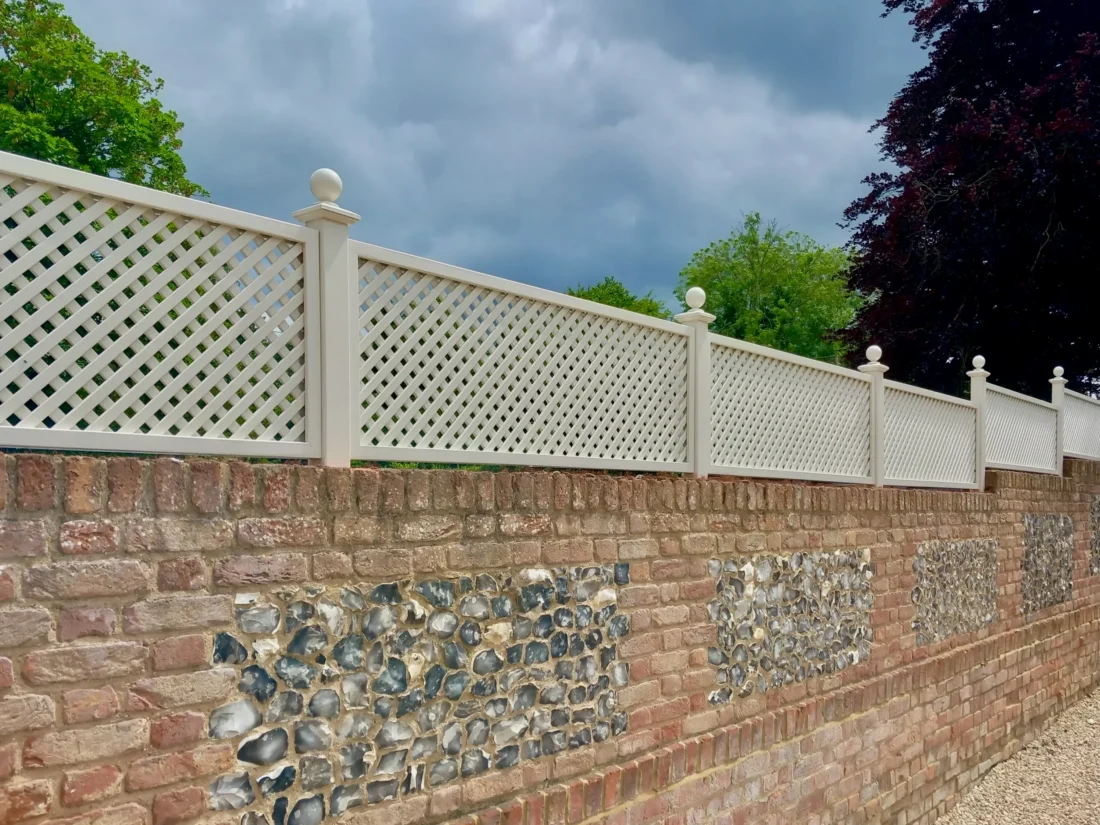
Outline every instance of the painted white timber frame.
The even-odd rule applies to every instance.
[[[370,278],[382,267],[382,278],[400,278],[409,273],[424,277],[432,286],[421,293],[421,306],[467,286],[497,304],[511,300],[524,309],[535,306],[541,311],[558,309],[580,314],[588,322],[597,326],[612,321],[645,335],[647,331],[681,342],[683,363],[679,378],[684,386],[673,393],[682,396],[683,409],[672,426],[662,421],[668,431],[671,453],[683,456],[680,460],[652,460],[538,451],[512,451],[427,448],[366,443],[366,435],[351,447],[353,458],[374,461],[411,461],[464,464],[491,464],[669,472],[693,472],[692,406],[690,372],[693,332],[689,326],[643,315],[354,240],[349,245],[354,270],[370,268]],[[574,386],[554,387],[566,391],[575,406],[584,409],[591,404],[593,413],[608,415],[622,400],[610,394],[577,394]],[[386,308],[362,304],[367,294],[362,290],[371,288],[361,273],[359,302],[364,318],[371,312],[385,313]],[[401,305],[402,313],[409,304],[407,300],[398,301],[397,292],[405,286],[396,282],[383,292],[383,301]],[[512,379],[519,366],[484,365],[479,373],[507,373],[501,380]],[[377,343],[372,331],[359,322],[361,341],[352,345],[356,350]],[[398,335],[409,335],[416,328],[405,314],[395,320]],[[462,403],[471,402],[478,391],[467,386],[461,387]],[[595,415],[580,415],[572,430],[597,421]],[[528,334],[525,339],[532,347],[545,342],[546,334]],[[459,327],[463,335],[472,335],[476,325],[469,318]],[[511,401],[511,397],[494,399],[476,398],[481,405]],[[582,365],[585,371],[599,369],[600,363]],[[444,336],[433,333],[433,343]],[[378,389],[364,384],[363,391]],[[541,421],[543,427],[557,423]],[[365,406],[371,399],[359,398]],[[445,360],[434,354],[433,361]],[[518,385],[511,395],[522,391]],[[503,317],[510,322],[514,316]]]
[[[1059,474],[1063,455],[1100,459],[1100,401],[1065,389],[1061,368],[1055,368],[1050,403],[988,384],[984,357],[974,357],[969,401],[886,380],[879,346],[867,348],[868,361],[856,371],[711,333],[702,289],[691,288],[674,323],[349,239],[359,216],[335,204],[343,185],[334,171],[320,168],[309,180],[316,203],[293,214],[300,226],[0,152],[0,371],[0,447],[311,459],[324,466],[347,467],[354,460],[484,464],[726,475],[833,482],[971,489],[983,487],[985,466]],[[137,348],[141,370],[119,354]]]
[[[1063,388],[1063,414],[1065,422],[1064,455],[1071,457],[1100,460],[1100,401],[1089,396]],[[1058,392],[1054,389],[1053,396]]]
[[[177,320],[167,316],[172,305],[160,305],[153,299],[170,297],[166,285],[205,254],[214,258],[199,271],[209,278],[236,259],[238,263],[223,281],[236,288],[249,273],[256,277],[235,304],[270,336],[279,334],[275,310],[268,316],[270,285],[259,282],[258,268],[282,242],[301,245],[301,316],[304,423],[300,439],[198,436],[28,423],[12,426],[9,412],[0,417],[0,446],[46,449],[311,458],[319,455],[321,401],[319,367],[318,234],[312,229],[0,151],[0,185],[5,186],[3,218],[17,226],[0,226],[0,251],[33,249],[26,262],[0,258],[0,318],[21,320],[20,327],[0,329],[0,340],[22,338],[21,328],[28,325],[57,364],[86,357],[93,372],[98,357],[113,362],[105,384],[118,383],[123,399],[112,404],[125,406],[127,395],[152,394],[159,369],[169,389],[178,384],[214,385],[214,379],[182,373],[172,378],[167,363],[141,378],[125,371],[126,358],[98,355],[73,329],[79,325],[92,338],[106,321],[115,321],[107,304],[126,289],[149,296],[143,303],[157,307],[114,338],[93,339],[93,343],[111,352],[142,344],[140,331],[158,323],[166,327],[155,338],[176,338],[184,328],[194,329],[201,310],[180,303]],[[32,380],[24,377],[28,370],[44,372],[50,360],[27,360],[34,346],[12,361],[0,357],[0,369],[29,392]],[[52,298],[36,304],[36,311],[50,317],[26,316],[20,305],[42,301],[41,287],[25,273],[51,282]],[[246,400],[272,388],[271,380],[249,380],[235,379]],[[167,417],[195,412],[170,400],[188,393],[184,386],[162,401]],[[0,388],[0,405],[14,406],[19,392]],[[173,225],[190,247],[175,246]],[[22,403],[14,416],[32,419]],[[43,266],[38,256],[53,255],[52,266]],[[215,346],[206,357],[206,364],[219,357]],[[215,255],[206,244],[216,249],[223,239],[231,239]],[[99,392],[95,384],[86,384],[82,392]],[[89,272],[82,276],[75,267],[83,262]],[[71,406],[79,407],[78,395],[70,394]],[[230,314],[221,310],[209,314],[228,319]],[[138,306],[128,303],[124,312],[135,313]],[[53,322],[54,330],[46,334],[44,322]],[[0,346],[4,353],[20,339]],[[209,242],[193,243],[195,237],[209,237]],[[70,284],[54,290],[62,277]],[[246,244],[258,243],[255,253]],[[17,289],[14,297],[3,289]],[[217,421],[209,429],[223,429]]]
[[[998,386],[987,384],[983,410],[985,422],[985,454],[986,466],[994,468],[1061,475],[1062,470],[1062,407]]]

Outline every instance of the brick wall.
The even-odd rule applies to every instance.
[[[298,825],[323,820],[358,823],[573,823],[932,822],[990,767],[1032,739],[1054,714],[1092,688],[1097,666],[1100,601],[1090,566],[1090,509],[1100,481],[1097,465],[1067,461],[1067,478],[991,472],[988,492],[948,492],[540,472],[350,471],[221,461],[0,455],[0,823]],[[259,694],[243,680],[246,667],[279,674],[271,688],[286,692],[286,666],[270,663],[295,643],[287,615],[326,603],[331,640],[363,619],[363,671],[372,674],[367,615],[390,622],[377,650],[402,673],[401,691],[375,686],[359,712],[330,648],[308,660],[320,687],[338,693],[339,715],[317,723],[370,754],[364,775],[347,767],[340,744],[309,757],[298,738],[277,757],[297,778],[284,790],[270,761],[239,763],[241,743],[282,723],[271,713],[239,735],[225,735],[214,723]],[[440,581],[453,589],[470,656],[498,642],[491,687],[434,705],[416,692],[438,650],[411,603]],[[381,729],[391,698],[421,711],[442,707],[462,723],[453,777],[437,765],[449,757],[437,751],[384,776]],[[737,618],[716,620],[718,571],[731,558],[757,572],[735,572],[739,588],[761,576],[748,595],[747,669],[767,687],[720,696],[737,644]],[[986,590],[926,614],[943,626],[917,634],[917,558],[934,558],[920,586],[966,562],[981,566]],[[546,621],[546,646],[563,640],[544,666],[525,649],[542,643],[518,629],[524,617],[478,605],[477,593],[515,595],[548,581],[547,615],[564,605],[566,616]],[[559,680],[578,697],[536,700],[512,751],[500,722],[512,720],[527,678],[540,690]],[[271,604],[280,627],[262,639],[241,632],[240,612]],[[433,722],[398,708],[386,735],[400,737],[403,724],[438,748]],[[494,697],[489,742],[468,727]],[[865,567],[873,600],[861,611],[854,587]],[[823,587],[795,574],[803,563],[821,567]],[[1037,577],[1069,576],[1055,591],[1035,590]],[[869,640],[869,657],[845,636],[852,630]],[[336,776],[305,779],[320,764]],[[745,594],[726,592],[731,611]],[[311,712],[300,709],[288,737]]]

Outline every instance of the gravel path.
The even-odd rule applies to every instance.
[[[990,771],[938,825],[1004,825],[1024,822],[1030,825],[1097,825],[1100,821],[1100,690],[1067,710],[1041,738]]]

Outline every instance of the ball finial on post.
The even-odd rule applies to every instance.
[[[685,301],[689,308],[695,310],[702,309],[705,303],[706,297],[705,291],[698,286],[689,288],[685,294]]]
[[[882,348],[876,345],[871,345],[866,350],[866,357],[870,363],[878,363],[882,356]]]
[[[342,193],[343,184],[341,178],[334,170],[327,168],[322,168],[315,171],[310,177],[310,188],[312,193],[320,202],[335,203]]]
[[[1053,371],[1054,377],[1057,378],[1061,378],[1064,374],[1064,368],[1060,366],[1056,366]]]
[[[972,364],[975,369],[979,370],[983,369],[986,363],[986,359],[981,355],[975,355],[972,360]]]

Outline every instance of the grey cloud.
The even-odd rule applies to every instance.
[[[635,288],[666,294],[693,251],[726,232],[743,211],[755,210],[831,243],[845,240],[835,225],[845,205],[861,191],[860,179],[879,165],[868,127],[921,58],[901,20],[881,20],[875,0],[777,0],[767,3],[553,0],[418,0],[363,3],[356,0],[149,3],[138,0],[74,0],[69,13],[104,48],[128,50],[167,80],[163,98],[186,121],[184,156],[192,174],[220,203],[281,218],[308,203],[307,176],[319,165],[333,166],[345,180],[342,204],[364,215],[352,234],[365,240],[556,289],[615,273]]]

